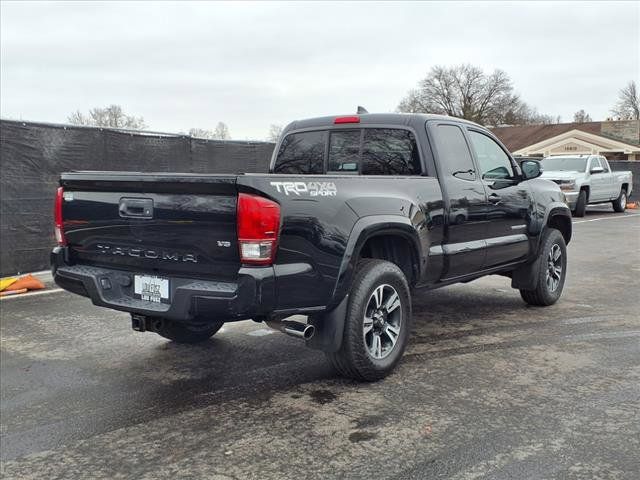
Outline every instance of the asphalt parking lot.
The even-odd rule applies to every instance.
[[[302,478],[493,479],[640,479],[640,211],[615,214],[609,208],[591,210],[584,219],[574,219],[574,239],[569,246],[569,274],[562,300],[551,308],[527,308],[506,278],[492,277],[415,296],[412,341],[398,371],[381,383],[361,384],[337,378],[321,354],[304,348],[300,342],[250,321],[227,325],[213,339],[201,346],[176,346],[153,334],[132,332],[128,315],[92,306],[90,301],[62,291],[5,300],[1,304],[1,471],[3,478],[129,478],[298,479]]]

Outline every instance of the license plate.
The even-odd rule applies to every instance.
[[[134,275],[134,297],[142,300],[160,303],[169,303],[169,279],[154,276],[138,275]]]

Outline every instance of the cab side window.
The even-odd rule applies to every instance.
[[[595,168],[602,168],[601,162],[600,161],[598,157],[593,157],[591,160],[590,170],[592,170]]]
[[[508,179],[514,177],[513,168],[509,157],[503,149],[490,137],[481,133],[469,129],[468,133],[481,170],[481,175],[483,179],[492,180]]]
[[[287,135],[282,142],[277,157],[274,167],[274,173],[287,174],[322,174],[324,169],[324,156],[326,131],[312,131]]]
[[[414,135],[410,131],[399,129],[366,128],[364,132],[362,155],[362,175],[417,175],[421,174],[420,159],[416,142]]]

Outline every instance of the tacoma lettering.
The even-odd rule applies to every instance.
[[[99,253],[104,254],[118,255],[134,257],[138,258],[141,257],[148,259],[154,259],[178,262],[187,262],[198,263],[198,256],[193,253],[184,253],[172,251],[161,251],[149,249],[113,246],[101,244],[98,244],[96,247]]]

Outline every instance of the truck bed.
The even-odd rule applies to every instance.
[[[407,229],[424,228],[426,255],[431,243],[438,246],[443,236],[442,195],[437,179],[429,177],[355,177],[351,175],[305,175],[258,174],[226,175],[83,171],[62,174],[60,183],[64,191],[63,217],[68,262],[72,265],[106,269],[104,273],[159,276],[171,279],[172,288],[183,284],[183,278],[213,282],[251,285],[250,290],[263,289],[258,299],[261,307],[283,312],[293,309],[300,311],[322,311],[341,298],[338,293],[346,279],[340,275],[346,268],[344,254],[357,220],[362,217],[384,221],[385,215],[403,218]],[[282,214],[276,257],[272,265],[261,267],[242,264],[238,250],[237,207],[239,194],[256,195],[279,203]],[[216,315],[226,319],[249,318],[257,312],[252,305],[242,305]],[[135,206],[143,199],[152,209],[148,217],[122,214],[123,202]],[[428,203],[433,215],[426,218],[417,212],[413,202],[418,196]],[[438,276],[442,267],[442,259],[439,255],[430,263],[432,275]],[[120,299],[109,304],[112,308],[127,310]],[[122,295],[130,296],[133,292],[123,290]]]

